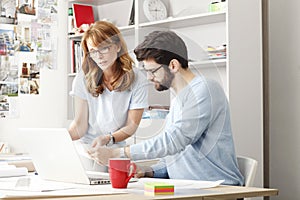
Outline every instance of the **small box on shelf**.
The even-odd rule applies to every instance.
[[[226,0],[223,0],[219,1],[215,1],[209,4],[208,11],[211,12],[219,12],[226,11],[227,5],[227,4]]]
[[[68,35],[73,35],[75,34],[74,19],[73,13],[73,9],[71,6],[68,10]]]

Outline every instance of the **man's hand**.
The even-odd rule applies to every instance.
[[[148,166],[144,166],[138,165],[136,163],[137,168],[135,176],[135,178],[150,177],[152,178],[153,176],[153,170],[152,168]]]
[[[109,158],[116,158],[120,157],[120,150],[119,148],[115,149],[104,147],[98,144],[98,145],[93,146],[88,152],[92,159],[93,158],[98,164],[103,165],[108,165],[108,162]]]

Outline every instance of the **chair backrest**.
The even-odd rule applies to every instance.
[[[241,173],[244,177],[245,181],[245,185],[246,187],[254,185],[253,184],[256,173],[257,166],[258,162],[254,159],[248,157],[242,156],[237,156],[238,166],[239,164],[239,169]]]

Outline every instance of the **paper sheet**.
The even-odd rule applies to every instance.
[[[194,189],[201,189],[210,188],[218,186],[222,183],[224,182],[224,180],[212,181],[204,181],[190,180],[172,179],[168,179],[150,178],[140,178],[137,184],[139,184],[144,187],[144,183],[151,182],[162,182],[174,185],[174,188]]]
[[[18,167],[18,168],[14,165],[8,165],[7,162],[2,162],[4,163],[0,165],[0,178],[5,177],[22,176],[28,175],[28,171],[27,168],[23,167]]]
[[[13,177],[7,178],[1,178],[0,181],[0,190],[9,190],[22,191],[39,192],[52,191],[66,189],[75,188],[77,184],[71,184],[59,182],[50,181],[46,181],[41,179],[37,176],[32,175],[32,176]]]
[[[78,154],[84,157],[92,160],[91,156],[87,153],[87,150],[90,149],[90,145],[88,144],[86,144],[79,140],[75,141],[73,143],[75,147]]]
[[[0,178],[0,198],[8,198],[25,197],[29,198],[30,197],[41,197],[76,196],[101,195],[102,194],[115,194],[128,193],[127,191],[123,191],[117,190],[112,188],[110,184],[108,185],[88,185],[67,183],[51,181],[46,181],[41,179],[37,176],[28,176],[24,177],[16,178],[18,177],[6,178]]]
[[[45,197],[63,197],[82,196],[99,195],[120,194],[124,193],[122,194],[129,193],[127,192],[116,190],[111,188],[111,185],[102,185],[101,188],[94,188],[94,186],[89,186],[89,188],[78,188],[59,190],[47,192],[40,192],[24,191],[4,190],[0,190],[0,198],[15,198],[20,197],[18,198],[24,197],[28,198]]]

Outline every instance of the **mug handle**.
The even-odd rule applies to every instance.
[[[125,181],[127,184],[131,178],[135,175],[137,167],[135,163],[130,163],[128,166],[129,170],[132,166],[133,168],[133,170],[131,172],[128,176],[126,180]]]

